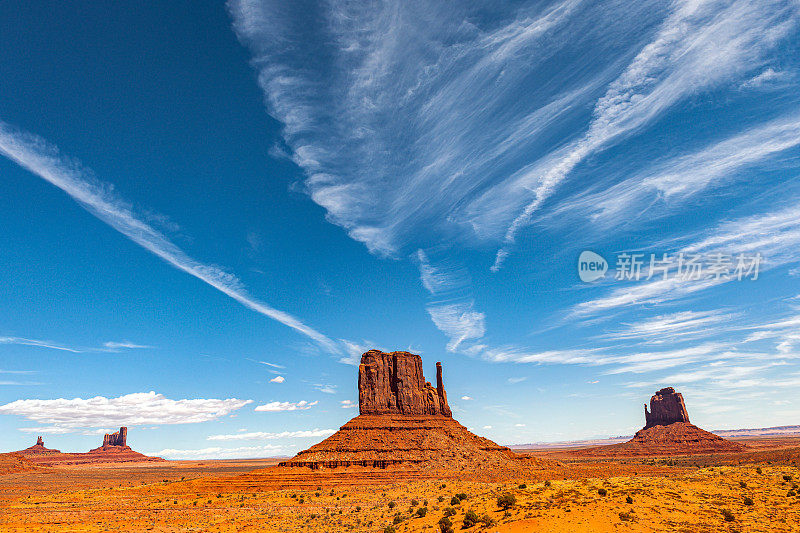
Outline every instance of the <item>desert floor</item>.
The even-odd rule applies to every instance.
[[[0,531],[311,531],[316,532],[383,531],[390,525],[396,532],[439,531],[438,523],[446,513],[455,512],[449,518],[455,531],[542,532],[670,531],[697,532],[800,531],[800,438],[743,439],[752,448],[746,453],[714,456],[592,459],[580,458],[568,449],[531,452],[550,461],[529,479],[479,481],[468,471],[449,473],[339,469],[322,472],[277,469],[274,460],[206,461],[43,467],[30,471],[0,475]],[[498,507],[497,497],[509,493],[517,500],[508,510]],[[465,518],[470,510],[487,522],[465,527]]]

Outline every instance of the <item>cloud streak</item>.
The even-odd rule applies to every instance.
[[[286,312],[278,310],[248,295],[241,283],[235,276],[215,266],[199,262],[188,255],[161,233],[135,214],[132,208],[114,195],[111,187],[93,178],[90,172],[74,161],[61,156],[56,148],[39,137],[15,129],[0,120],[0,153],[35,175],[65,192],[82,207],[132,241],[174,267],[200,280],[248,308],[283,324],[310,338],[331,351],[338,351],[336,344],[328,338]]]

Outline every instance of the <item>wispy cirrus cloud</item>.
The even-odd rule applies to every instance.
[[[284,402],[276,401],[257,406],[254,410],[258,412],[279,412],[284,411],[307,410],[318,404],[320,402],[316,401],[311,402],[304,400],[297,402],[290,402],[286,401]]]
[[[116,196],[110,186],[97,180],[90,172],[75,161],[62,156],[56,148],[39,137],[13,128],[4,122],[0,122],[0,153],[37,176],[65,192],[82,207],[129,239],[174,267],[202,281],[248,308],[283,324],[314,340],[322,346],[334,352],[338,351],[337,344],[288,313],[276,309],[250,296],[236,277],[218,267],[195,260],[134,212],[133,208]]]
[[[147,393],[134,393],[112,398],[100,396],[89,398],[29,399],[16,401],[0,406],[0,414],[20,416],[31,421],[48,424],[55,432],[64,432],[82,431],[87,428],[197,423],[215,420],[249,404],[253,400],[227,399],[189,399],[173,400],[152,391]],[[35,429],[47,432],[41,427]]]
[[[448,337],[447,350],[453,352],[466,347],[462,345],[466,342],[473,343],[486,335],[485,314],[475,309],[475,302],[471,294],[471,284],[469,275],[465,268],[449,264],[433,264],[425,251],[420,249],[416,254],[422,284],[432,297],[432,301],[427,307],[427,311],[437,328]]]
[[[798,7],[783,1],[757,5],[747,1],[727,2],[709,1],[672,3],[673,11],[662,24],[652,41],[641,50],[595,105],[592,120],[585,134],[579,139],[517,173],[505,187],[518,191],[530,189],[534,197],[509,226],[504,237],[504,246],[498,251],[492,270],[498,270],[507,256],[518,232],[530,222],[531,217],[553,193],[557,186],[588,156],[635,132],[659,116],[683,98],[744,75],[764,63],[765,55],[797,25]],[[682,184],[673,181],[673,189],[680,189]],[[495,189],[487,193],[490,197],[498,194]]]
[[[791,203],[773,211],[726,221],[695,234],[682,236],[683,243],[673,240],[654,244],[662,250],[669,246],[677,246],[673,255],[681,253],[709,255],[722,254],[732,255],[745,254],[752,256],[760,253],[763,259],[759,266],[759,273],[800,261],[798,250],[800,243],[800,203]],[[583,302],[574,306],[567,316],[571,318],[600,314],[611,310],[677,300],[719,285],[735,281],[737,277],[711,277],[699,280],[684,280],[677,276],[671,276],[666,279],[659,278],[649,281],[619,283],[604,296]],[[735,282],[742,283],[754,283],[753,279]]]
[[[144,349],[153,348],[150,346],[137,344],[127,341],[120,342],[110,341],[103,343],[101,347],[82,347],[68,346],[63,344],[50,341],[17,337],[0,337],[0,344],[16,345],[37,347],[69,352],[74,353],[101,352],[109,352],[116,353],[126,349]]]
[[[263,458],[284,455],[293,451],[293,446],[285,446],[279,445],[267,444],[259,446],[247,446],[231,448],[215,447],[210,447],[198,449],[180,449],[168,448],[157,451],[148,452],[148,455],[160,457],[173,460],[212,459],[230,459]]]
[[[39,347],[75,353],[81,353],[82,350],[65,346],[60,344],[49,341],[40,340],[17,337],[0,337],[0,344],[4,344],[28,346]]]
[[[326,209],[329,220],[345,228],[352,238],[365,244],[375,254],[396,255],[409,243],[415,248],[430,245],[417,239],[421,231],[435,239],[460,237],[453,227],[469,228],[474,220],[464,215],[473,199],[530,162],[531,154],[543,151],[540,137],[572,118],[612,74],[607,61],[598,69],[576,69],[569,73],[553,70],[552,60],[562,54],[577,54],[600,62],[598,50],[611,47],[615,37],[598,30],[618,16],[617,8],[576,0],[510,5],[493,4],[492,22],[481,23],[482,8],[478,5],[425,2],[380,3],[362,2],[319,2],[302,8],[316,13],[313,25],[298,25],[300,9],[275,1],[231,0],[228,4],[238,38],[250,49],[269,113],[282,122],[284,139],[292,151],[292,158],[306,173],[305,187],[311,199]],[[519,203],[517,191],[508,200],[507,219]],[[646,20],[655,16],[643,6],[631,6]],[[577,34],[597,38],[596,42],[572,38]],[[475,227],[475,234],[488,235],[484,228]],[[324,44],[324,54],[319,50],[320,37]],[[549,77],[554,83],[540,83]]]
[[[770,160],[788,150],[800,146],[800,114],[790,114],[760,125],[754,126],[694,151],[673,157],[641,170],[638,174],[613,185],[594,192],[583,192],[560,202],[538,221],[548,225],[559,226],[575,223],[575,219],[590,219],[592,228],[608,231],[616,226],[624,225],[629,228],[670,214],[684,205],[687,200],[709,188],[731,185],[743,179],[743,174],[754,166]]]
[[[256,440],[268,440],[294,438],[311,438],[326,437],[336,432],[336,429],[322,429],[316,428],[312,430],[289,431],[279,432],[245,432],[241,433],[212,435],[207,437],[207,440],[214,441]]]

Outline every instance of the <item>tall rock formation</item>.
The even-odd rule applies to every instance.
[[[359,404],[360,414],[348,422],[328,438],[279,465],[286,467],[306,467],[312,469],[358,466],[373,468],[397,468],[428,471],[451,470],[470,472],[496,473],[502,471],[527,472],[533,465],[534,459],[522,459],[509,449],[470,432],[453,418],[444,389],[441,364],[437,363],[436,387],[424,381],[421,356],[405,352],[384,353],[378,350],[370,350],[362,355],[358,373]]]
[[[102,447],[104,448],[110,446],[119,446],[123,447],[128,445],[126,444],[127,436],[127,427],[120,427],[120,431],[110,434],[105,434]]]
[[[656,392],[650,399],[650,409],[649,413],[646,403],[644,408],[646,424],[644,428],[648,428],[659,425],[664,426],[677,422],[690,423],[682,394],[678,393],[671,387],[666,387]]]
[[[362,355],[358,378],[359,392],[359,414],[441,415],[448,417],[452,416],[443,387],[441,364],[437,362],[437,388],[432,387],[430,383],[424,380],[421,357],[417,355],[401,351],[386,353],[376,350],[371,350]]]
[[[42,436],[38,436],[36,444],[18,452],[16,452],[24,456],[35,456],[51,454],[58,454],[61,452],[59,450],[49,449],[44,446],[44,442]]]
[[[656,392],[650,399],[650,410],[645,406],[645,426],[635,434],[630,441],[623,443],[584,449],[575,451],[575,455],[590,456],[629,456],[702,454],[743,451],[746,447],[742,444],[726,440],[719,436],[691,424],[682,394],[678,393],[670,386]]]

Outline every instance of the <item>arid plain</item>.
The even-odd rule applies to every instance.
[[[436,363],[436,386],[424,380],[421,356],[412,353],[371,350],[362,355],[358,373],[359,413],[331,436],[292,457],[280,460],[168,461],[142,455],[131,448],[126,427],[104,436],[102,446],[85,453],[64,453],[47,447],[41,436],[34,445],[18,452],[0,455],[0,531],[325,531],[372,531],[394,533],[429,530],[451,533],[457,530],[582,532],[629,531],[800,531],[800,434],[785,434],[786,428],[774,428],[773,436],[725,438],[691,424],[682,393],[669,386],[655,392],[644,410],[645,425],[631,439],[613,443],[591,443],[513,450],[473,433],[453,418],[444,386],[442,364]]]
[[[0,529],[7,531],[385,531],[388,526],[399,532],[440,531],[439,521],[448,514],[454,530],[491,531],[800,531],[800,437],[740,439],[749,449],[742,453],[665,457],[580,457],[574,449],[525,450],[516,452],[538,457],[534,475],[512,479],[476,479],[472,472],[424,472],[394,468],[380,469],[349,467],[318,471],[278,468],[276,460],[208,461],[180,461],[35,467],[21,458],[4,454],[0,488]],[[515,501],[507,510],[498,505],[498,496],[513,494]],[[469,511],[486,521],[464,528]]]

